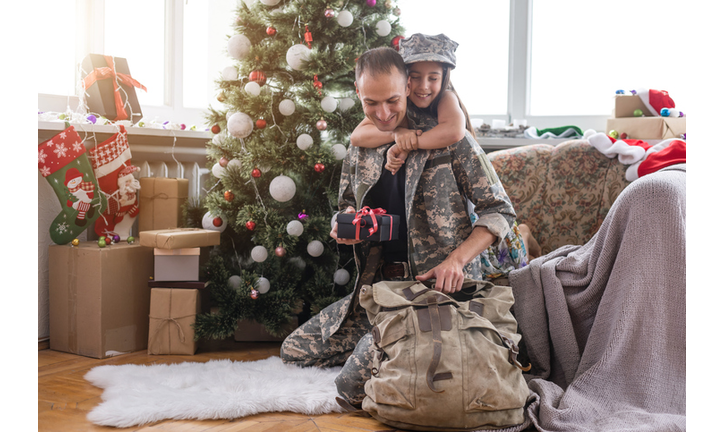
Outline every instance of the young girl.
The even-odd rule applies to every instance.
[[[464,138],[467,129],[474,138],[475,134],[470,121],[469,116],[450,80],[450,71],[455,68],[456,59],[454,52],[458,44],[443,34],[432,36],[416,34],[400,42],[400,52],[408,68],[408,109],[424,111],[439,120],[436,126],[425,132],[403,128],[398,128],[391,132],[380,131],[369,119],[365,118],[350,136],[351,144],[360,147],[375,148],[394,141],[394,145],[388,150],[386,168],[394,174],[400,169],[410,151],[418,149],[439,149],[455,144]],[[503,276],[513,269],[526,265],[528,260],[540,254],[531,254],[531,246],[535,251],[540,249],[527,226],[515,224],[499,249],[489,248],[480,255],[486,277],[490,279]],[[471,211],[471,216],[475,219],[475,213]]]

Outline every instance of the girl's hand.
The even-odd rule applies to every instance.
[[[395,144],[396,145],[391,146],[387,153],[387,161],[385,167],[387,169],[394,175],[399,169],[402,165],[408,156],[408,152],[403,151],[399,145]]]
[[[394,130],[395,143],[403,150],[408,152],[418,149],[418,137],[422,134],[422,130],[412,130],[405,128],[398,128]]]

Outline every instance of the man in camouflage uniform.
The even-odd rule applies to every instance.
[[[371,326],[358,299],[360,288],[380,280],[436,280],[436,288],[447,293],[459,290],[465,278],[481,280],[483,276],[479,256],[485,249],[499,245],[511,232],[516,216],[512,205],[487,157],[474,138],[467,131],[465,138],[452,146],[437,150],[419,150],[411,152],[397,175],[404,180],[404,209],[407,226],[406,236],[407,260],[401,267],[406,271],[389,275],[386,268],[400,268],[400,263],[384,262],[383,242],[374,242],[338,239],[336,223],[330,235],[340,243],[353,245],[358,272],[354,292],[326,308],[291,334],[282,344],[281,357],[285,362],[305,366],[333,367],[345,364],[337,380],[338,391],[350,404],[359,405],[364,397],[364,382],[369,379],[372,349]],[[369,50],[358,59],[356,75],[357,92],[367,117],[381,130],[391,131],[400,126],[425,131],[436,125],[437,119],[407,109],[407,82],[405,65],[398,52],[388,48]],[[392,143],[376,148],[364,148],[351,146],[343,163],[339,193],[339,208],[347,213],[366,206],[377,207],[370,201],[371,191],[384,173],[385,155]],[[473,225],[468,212],[468,200],[472,202],[477,220]]]

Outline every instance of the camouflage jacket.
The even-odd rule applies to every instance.
[[[412,276],[424,273],[438,265],[471,234],[474,226],[485,226],[501,240],[508,234],[515,220],[516,215],[512,205],[489,160],[475,139],[466,131],[466,136],[456,144],[443,149],[414,151],[409,154],[405,162],[406,175],[405,198],[407,223],[408,259]],[[385,164],[385,153],[390,144],[375,148],[364,148],[351,146],[343,163],[338,198],[340,211],[350,206],[359,209],[368,204],[367,193],[379,179]],[[336,311],[329,311],[329,316],[323,317],[322,335],[325,340],[336,332],[355,304],[360,287],[365,284],[371,284],[380,262],[381,248],[376,242],[363,242],[354,246],[358,275],[353,293],[350,299]],[[408,128],[413,129],[429,130],[437,124],[437,119],[408,109]],[[466,278],[480,280],[482,276],[480,260],[474,260],[464,268]],[[473,225],[468,210],[469,202],[478,220]]]

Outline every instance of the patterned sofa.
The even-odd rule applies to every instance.
[[[625,166],[618,162],[617,158],[609,159],[583,140],[572,140],[553,146],[549,144],[534,144],[521,147],[491,152],[488,156],[503,184],[517,212],[517,222],[528,224],[544,255],[562,246],[570,244],[582,245],[592,238],[599,228],[611,206],[619,194],[629,183],[625,178]]]

